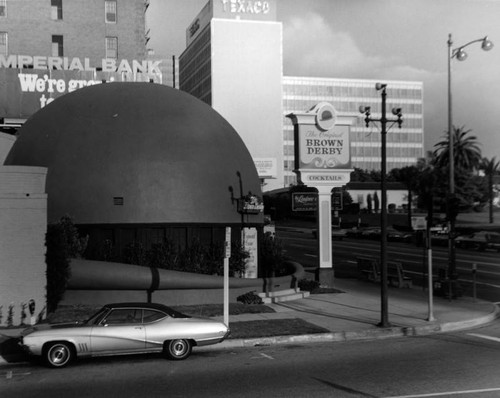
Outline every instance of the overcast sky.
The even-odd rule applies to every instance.
[[[487,35],[496,45],[490,52],[483,52],[479,42],[466,48],[469,56],[465,62],[452,61],[454,125],[470,128],[481,144],[483,156],[500,158],[500,0],[277,0],[279,21],[283,23],[283,44],[284,76],[297,76],[376,79],[420,81],[424,82],[424,114],[426,150],[431,150],[434,144],[441,139],[447,130],[447,42],[449,33],[453,34],[454,48]],[[149,46],[159,55],[179,55],[185,48],[185,30],[208,0],[151,0],[147,22],[151,29]]]

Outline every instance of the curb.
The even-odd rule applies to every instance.
[[[500,310],[497,305],[493,304],[494,309],[490,314],[480,317],[468,320],[462,321],[411,327],[393,327],[381,329],[374,329],[352,332],[345,331],[304,335],[280,336],[245,339],[226,340],[220,344],[196,348],[198,350],[208,350],[225,349],[242,348],[299,343],[334,342],[363,341],[392,338],[420,336],[471,329],[478,326],[484,325],[493,321],[500,316]]]
[[[209,346],[197,347],[195,351],[204,351],[223,350],[243,348],[262,347],[274,345],[281,345],[303,343],[338,342],[359,341],[420,336],[471,329],[492,322],[500,316],[500,309],[497,305],[493,304],[494,309],[491,313],[484,316],[463,321],[451,322],[421,326],[405,327],[392,327],[381,329],[374,329],[359,331],[346,331],[301,335],[263,337],[248,339],[228,339],[221,343]],[[0,357],[0,367],[7,365],[21,365],[29,363],[25,355],[17,354],[7,356],[7,358]]]

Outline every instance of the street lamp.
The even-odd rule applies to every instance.
[[[487,36],[483,38],[474,40],[454,49],[452,47],[453,43],[451,34],[449,34],[449,38],[447,42],[448,46],[448,123],[449,145],[449,188],[448,209],[448,227],[449,237],[448,241],[449,251],[449,256],[448,279],[456,279],[455,240],[455,217],[452,207],[456,205],[455,193],[454,168],[455,159],[454,152],[454,138],[452,112],[451,68],[451,61],[454,57],[459,61],[463,61],[467,59],[467,54],[464,49],[474,43],[481,43],[481,48],[485,51],[491,50],[494,46]],[[450,294],[451,292],[451,281],[450,283]]]
[[[387,256],[387,199],[386,176],[386,146],[387,122],[392,122],[397,123],[400,129],[402,122],[402,115],[401,108],[392,108],[392,114],[398,117],[395,119],[388,119],[386,116],[386,92],[387,84],[377,83],[375,87],[377,91],[381,91],[381,97],[382,101],[381,110],[381,115],[380,119],[371,118],[371,107],[360,106],[359,112],[366,115],[364,120],[367,128],[370,122],[380,122],[381,126],[381,217],[381,246],[380,256],[381,309],[381,321],[378,326],[383,327],[389,327],[390,325],[388,318],[388,293]]]

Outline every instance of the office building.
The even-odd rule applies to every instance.
[[[249,1],[235,2],[210,0],[186,30],[186,49],[179,57],[180,89],[189,93],[209,104],[225,118],[236,130],[242,138],[256,164],[265,189],[272,189],[282,187],[283,175],[283,144],[281,132],[283,128],[281,83],[282,73],[282,24],[276,21],[276,1],[253,2]]]
[[[359,106],[370,106],[373,117],[380,118],[381,98],[380,93],[375,88],[377,81],[373,80],[295,77],[284,76],[283,81],[283,111],[285,115],[295,112],[302,112],[323,101],[331,103],[339,114],[356,117],[356,121],[351,128],[350,135],[351,166],[367,170],[381,170],[381,141],[380,128],[372,123],[366,128],[364,117],[359,111]],[[384,81],[387,85],[387,109],[389,113],[393,107],[402,108],[403,123],[400,129],[397,125],[388,124],[387,145],[387,170],[415,164],[418,159],[423,157],[424,139],[423,112],[423,86],[422,82]],[[293,125],[287,117],[284,122],[283,138],[284,152],[284,186],[295,184],[297,180],[294,171],[294,140]]]

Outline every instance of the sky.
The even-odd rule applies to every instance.
[[[444,138],[448,129],[448,87],[447,83],[448,35],[452,34],[453,48],[457,48],[470,42],[487,36],[496,46],[490,52],[482,51],[480,42],[467,47],[468,59],[462,62],[452,59],[452,72],[453,124],[471,131],[477,137],[484,157],[500,159],[500,0],[277,0],[277,18],[283,27],[283,72],[285,76],[299,76],[386,80],[421,81],[424,85],[424,114],[425,150],[433,150],[435,144]],[[151,39],[148,46],[158,55],[180,55],[185,48],[185,31],[208,0],[150,0],[147,21]]]

